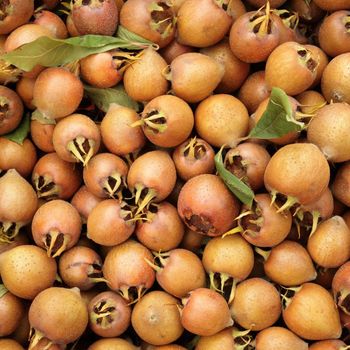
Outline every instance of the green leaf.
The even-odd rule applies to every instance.
[[[12,132],[2,136],[3,137],[8,139],[21,145],[22,145],[29,132],[30,128],[30,116],[31,115],[27,114],[22,118],[21,122],[17,128],[13,131]]]
[[[138,104],[128,96],[123,86],[123,84],[119,84],[118,86],[111,88],[102,89],[93,87],[86,85],[84,85],[85,92],[91,99],[98,108],[105,112],[107,112],[111,103],[115,103],[138,111]]]
[[[0,284],[0,298],[2,298],[8,291],[6,287],[2,284]]]
[[[80,59],[89,55],[116,49],[139,50],[155,45],[147,40],[131,34],[124,28],[122,30],[123,38],[99,35],[87,35],[65,39],[57,39],[44,36],[39,38],[32,42],[23,45],[15,50],[1,56],[0,58],[13,65],[25,71],[29,71],[39,64],[46,67],[51,67],[60,66]]]
[[[133,43],[137,45],[142,44],[146,46],[152,45],[153,48],[157,50],[158,48],[159,50],[159,46],[144,38],[128,30],[124,27],[120,25],[118,27],[117,33],[117,37],[126,41],[130,43],[131,44]]]
[[[248,135],[248,138],[271,139],[281,137],[293,131],[301,131],[304,127],[304,123],[296,121],[293,116],[292,107],[287,94],[282,89],[274,87],[271,92],[271,94],[267,108],[258,122]]]
[[[254,197],[254,193],[249,186],[248,186],[242,181],[229,171],[225,168],[222,157],[223,146],[215,156],[215,163],[216,169],[220,177],[233,194],[235,194],[238,199],[245,204],[251,207],[253,202]]]

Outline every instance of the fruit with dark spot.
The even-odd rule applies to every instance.
[[[65,24],[61,18],[53,12],[45,10],[41,10],[41,11],[35,13],[34,15],[35,19],[33,23],[38,24],[44,27],[45,27],[51,31],[53,37],[59,39],[66,39],[68,36],[68,32]]]
[[[180,216],[186,225],[192,230],[201,234],[211,236],[220,236],[234,226],[234,220],[239,211],[239,202],[231,193],[227,188],[223,182],[218,176],[210,174],[203,174],[192,178],[185,183],[180,192],[178,200],[178,211]]]
[[[350,316],[350,292],[349,294],[350,288],[350,262],[346,262],[338,269],[334,276],[332,283],[332,289],[334,297],[340,310],[346,314]]]

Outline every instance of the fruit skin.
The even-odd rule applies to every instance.
[[[264,62],[275,48],[280,44],[280,33],[276,21],[276,17],[266,15],[266,10],[248,12],[238,18],[233,24],[230,30],[229,37],[230,47],[234,55],[243,62],[250,63]],[[259,18],[264,20],[264,22],[257,25],[252,24]],[[265,23],[268,28],[261,33],[260,32]]]
[[[335,268],[339,267],[347,261],[350,257],[350,231],[342,216],[334,216],[329,219],[319,224],[313,234],[308,238],[307,248],[310,255],[315,263],[324,268]]]
[[[316,69],[318,62],[314,60],[312,53],[303,46],[295,42],[286,42],[276,47],[269,56],[266,63],[265,74],[266,83],[269,88],[278,87],[284,90],[286,94],[292,96],[301,93],[310,87],[316,77]]]
[[[32,300],[40,292],[52,286],[56,278],[57,269],[57,265],[54,259],[48,257],[45,251],[37,246],[33,245],[20,245],[8,251],[3,255],[0,263],[1,277],[6,288],[12,293],[20,298]]]
[[[350,88],[348,82],[350,78],[350,52],[336,56],[332,59],[325,68],[322,75],[321,84],[321,89],[323,95],[330,104],[331,101],[336,102],[345,102],[350,104]]]
[[[73,22],[76,28],[81,35],[91,34],[100,35],[107,35],[112,36],[116,30],[118,23],[118,10],[116,2],[113,0],[106,0],[100,1],[90,0],[87,4],[82,0],[76,0],[73,4],[71,13]]]
[[[67,344],[73,342],[82,335],[88,324],[88,314],[87,307],[80,295],[78,288],[69,289],[58,287],[52,287],[46,289],[37,295],[33,301],[29,309],[29,320],[31,327],[40,332],[46,336],[55,343],[62,344]]]
[[[178,299],[163,291],[151,291],[141,298],[134,307],[131,317],[131,322],[134,329],[140,338],[153,345],[165,345],[177,340],[181,336],[183,329],[177,307]]]
[[[319,285],[312,283],[305,283],[297,290],[295,294],[288,302],[282,313],[284,322],[285,322],[289,329],[299,336],[307,340],[317,340],[336,339],[340,337],[342,330],[339,317],[339,313],[331,295],[327,290]]]
[[[3,135],[15,130],[20,123],[22,119],[24,109],[22,100],[21,99],[16,92],[4,86],[0,86],[0,135]]]
[[[226,94],[214,94],[216,95],[209,96],[198,105],[195,112],[195,128],[200,137],[213,146],[220,147],[224,144],[233,147],[237,144],[239,139],[247,135],[249,126],[249,117],[247,109],[242,102],[233,96]]]
[[[216,88],[224,75],[225,69],[223,64],[219,63],[210,57],[202,54],[192,52],[194,53],[186,53],[178,56],[170,63],[170,78],[172,85],[172,89],[176,96],[180,97],[187,102],[193,103],[198,102],[209,96]]]
[[[0,346],[2,350],[24,350],[24,348],[16,341],[12,339],[2,338],[0,340]]]
[[[272,157],[266,168],[264,176],[265,187],[270,191],[276,191],[287,196],[295,197],[300,204],[308,204],[318,199],[321,195],[328,185],[330,177],[330,171],[328,163],[322,152],[313,144],[300,143],[296,144],[289,144],[279,149]]]
[[[348,206],[350,205],[350,191],[349,193],[350,185],[350,162],[348,161],[344,163],[339,167],[332,185],[332,192],[335,198],[342,203]]]
[[[54,67],[52,68],[47,68],[40,74],[36,80],[33,91],[33,103],[44,116],[49,119],[55,119],[67,116],[73,113],[78,107],[83,97],[84,90],[83,85],[79,78],[65,68]]]
[[[230,316],[229,308],[226,301],[223,296],[213,290],[206,288],[197,288],[189,293],[189,297],[182,300],[184,306],[181,312],[181,322],[184,328],[192,333],[202,336],[210,336],[215,334],[227,327],[232,325],[233,322]]]
[[[181,6],[177,14],[177,40],[182,44],[197,47],[207,47],[215,44],[221,40],[228,31],[232,22],[232,17],[214,1],[210,0],[186,0]]]
[[[190,136],[194,123],[194,118],[193,113],[189,105],[184,101],[178,97],[170,95],[161,95],[151,100],[145,107],[141,115],[141,117],[145,122],[142,127],[145,135],[153,144],[162,147],[174,147],[182,143]],[[159,130],[147,125],[147,118],[152,117],[152,113],[156,113],[159,114],[161,125],[164,129]],[[164,117],[165,121],[161,122]]]
[[[297,336],[292,332],[286,328],[280,327],[269,327],[259,332],[256,337],[256,350],[309,350],[308,344]]]
[[[187,181],[181,190],[178,199],[178,211],[181,218],[188,227],[196,232],[210,236],[217,236],[221,235],[233,227],[235,217],[238,215],[239,207],[239,202],[231,193],[218,176],[210,174],[203,174],[194,177]]]
[[[22,318],[24,317],[25,310],[22,301],[17,297],[11,293],[7,291],[4,295],[0,294],[1,295],[0,300],[0,315],[2,319],[7,321],[0,324],[0,337],[4,337],[9,335],[15,331],[18,327]],[[4,287],[1,284],[0,287]]]
[[[250,329],[254,331],[258,331],[271,326],[277,321],[281,313],[281,306],[279,294],[273,284],[261,278],[249,278],[238,284],[233,301],[230,307],[231,314],[234,321],[246,329]]]
[[[128,0],[123,5],[120,12],[120,24],[130,31],[139,35],[144,38],[149,40],[159,45],[160,48],[165,47],[173,40],[175,33],[174,19],[173,4],[163,0]],[[156,25],[159,19],[159,22],[164,21],[163,24],[166,24],[166,28],[158,27]],[[161,10],[156,8],[163,8]]]
[[[103,274],[108,283],[109,288],[120,293],[124,298],[130,301],[129,289],[133,287],[138,291],[138,300],[146,288],[149,289],[153,284],[155,280],[155,273],[152,267],[147,264],[146,259],[152,261],[153,257],[150,251],[141,244],[133,240],[129,240],[127,241],[115,246],[108,252],[103,265]]]
[[[9,12],[5,11],[7,10],[5,1],[4,4],[5,9],[1,7],[1,10],[7,12],[7,17],[1,18],[0,23],[0,35],[4,34],[8,34],[12,32],[16,28],[28,22],[33,13],[34,9],[34,0],[9,0],[8,3]]]
[[[121,296],[111,291],[106,291],[98,294],[89,302],[88,307],[90,323],[90,327],[93,331],[93,332],[102,337],[115,337],[124,333],[130,324],[131,318],[131,308]],[[105,311],[106,315],[102,315]],[[102,323],[98,322],[102,320]],[[105,324],[104,321],[108,321]]]
[[[346,103],[340,103],[334,102],[319,109],[308,125],[307,132],[307,140],[312,143],[318,146],[330,162],[342,162],[350,160],[350,142],[347,131],[350,126],[350,106]],[[336,114],[337,118],[333,118]]]
[[[122,350],[137,350],[137,349],[134,345],[127,341],[121,338],[104,338],[96,341],[89,346],[87,350],[117,350],[115,349]]]
[[[264,264],[264,270],[266,275],[274,282],[287,287],[290,287],[314,280],[317,276],[317,273],[315,269],[311,258],[306,249],[300,244],[293,241],[285,240],[271,250]]]
[[[157,150],[145,153],[137,158],[130,167],[127,177],[127,182],[130,190],[138,189],[140,187],[155,191],[155,197],[152,199],[156,202],[159,202],[165,199],[171,192],[175,186],[176,178],[176,169],[174,163],[168,153],[164,151]]]
[[[37,161],[37,154],[36,149],[30,139],[26,138],[21,145],[6,138],[0,136],[0,147],[1,151],[0,156],[0,169],[4,171],[15,168],[21,176],[26,177],[30,175]]]
[[[158,96],[166,94],[168,89],[168,83],[163,74],[163,72],[167,66],[166,62],[151,46],[143,51],[140,57],[135,61],[125,70],[123,80],[125,89],[128,95],[133,99],[140,102],[149,101]]]
[[[139,120],[138,115],[135,110],[116,104],[112,103],[104,117],[100,125],[101,136],[103,143],[110,152],[117,155],[127,155],[125,154],[136,152],[144,146],[145,142],[145,137],[141,127],[132,127],[131,125]]]
[[[0,177],[0,222],[4,223],[8,222],[15,223],[21,226],[28,224],[32,219],[38,207],[38,200],[35,192],[31,185],[21,176],[18,173],[15,169],[9,169],[4,176]]]

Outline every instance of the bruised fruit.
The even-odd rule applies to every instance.
[[[239,202],[231,193],[218,176],[210,174],[203,174],[192,178],[185,183],[180,192],[178,200],[178,211],[180,216],[186,225],[192,230],[201,234],[211,236],[217,236],[221,235],[233,227],[235,218],[238,214],[239,210]]]

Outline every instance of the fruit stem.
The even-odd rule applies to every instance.
[[[222,235],[222,238],[224,238],[229,235],[236,234],[234,233],[239,233],[243,232],[243,227],[239,225],[235,227],[228,231]]]
[[[314,233],[316,231],[320,216],[320,212],[316,210],[315,210],[311,212],[312,216],[312,227],[311,232],[309,236],[310,238]]]
[[[13,66],[9,63],[1,59],[0,60],[0,80],[4,82],[4,85],[8,84],[7,83],[19,81],[18,80],[23,71]]]
[[[158,273],[162,271],[162,268],[159,266],[155,264],[150,261],[145,257],[144,258],[144,259],[148,265],[152,268]]]
[[[239,220],[244,217],[250,215],[254,213],[253,211],[250,210],[244,211],[233,220]]]
[[[66,250],[68,244],[70,239],[69,236],[62,233],[58,230],[50,230],[48,234],[45,236],[44,240],[44,244],[47,250],[47,254],[49,258],[50,257],[54,258],[58,256],[64,251]],[[58,239],[63,236],[63,239],[61,244],[55,252],[54,253],[53,249],[58,247],[56,247]],[[49,238],[50,236],[49,245],[47,244],[48,240],[48,236]]]
[[[220,292],[220,289],[217,288],[215,278],[215,272],[212,272],[212,270],[209,274],[210,285],[210,289],[212,289],[218,292]]]
[[[291,196],[287,196],[287,200],[286,201],[277,211],[277,213],[280,213],[286,210],[289,210],[294,204],[298,203],[298,199],[295,197]]]
[[[163,69],[161,73],[164,78],[169,81],[172,81],[172,74],[170,65],[167,66]]]
[[[196,136],[192,138],[191,138],[189,142],[184,148],[183,152],[184,154],[187,150],[188,152],[188,156],[186,156],[192,160],[196,159],[195,158],[195,148],[197,141]]]
[[[267,1],[265,10],[265,14],[264,19],[260,26],[257,34],[262,37],[268,34],[268,30],[270,18],[270,5],[269,1]]]
[[[258,247],[255,247],[255,252],[259,254],[259,255],[263,257],[264,261],[268,261],[267,260],[269,257],[271,253],[271,250],[267,250],[267,251],[262,249]]]
[[[230,305],[233,301],[235,295],[236,289],[236,288],[238,281],[234,278],[232,278],[232,284],[228,300],[228,305]]]
[[[5,221],[4,222],[0,222],[0,243],[11,243],[18,234],[21,227],[24,226],[24,223],[17,223]]]
[[[143,118],[144,122],[152,131],[156,131],[162,133],[167,129],[167,126],[166,119],[163,112],[159,111],[155,111],[158,113],[152,113],[149,117]],[[158,120],[161,123],[157,123]],[[164,121],[165,119],[165,123]]]
[[[7,288],[3,285],[5,284],[0,284],[0,299],[8,292]]]
[[[136,212],[136,215],[142,212],[144,208],[148,208],[149,205],[156,196],[156,191],[153,189],[148,189],[146,196],[141,200],[141,203],[139,203],[139,198],[140,200],[139,196],[138,199],[136,202],[138,208]],[[136,197],[135,198],[136,200]]]
[[[93,156],[94,152],[95,141],[90,139],[86,140],[86,138],[82,136],[79,136],[75,138],[75,139],[68,142],[67,147],[68,151],[70,151],[75,158],[82,163],[84,167],[87,165],[92,156]],[[85,144],[87,140],[88,144],[88,151],[86,151],[84,147],[84,142]]]
[[[41,332],[32,327],[31,326],[29,335],[30,343],[28,349],[29,350],[30,350],[36,347],[36,346],[40,341],[40,340],[44,338],[44,334]],[[50,340],[50,345],[51,347],[52,343]]]
[[[34,186],[37,193],[38,198],[47,198],[58,197],[59,193],[59,188],[53,181],[51,177],[46,175],[42,176],[34,175]]]
[[[103,188],[111,198],[115,198],[116,194],[119,199],[121,199],[121,194],[122,186],[122,175],[117,172],[113,172],[112,174],[107,177],[103,183]],[[111,185],[110,181],[114,182],[113,186]]]

